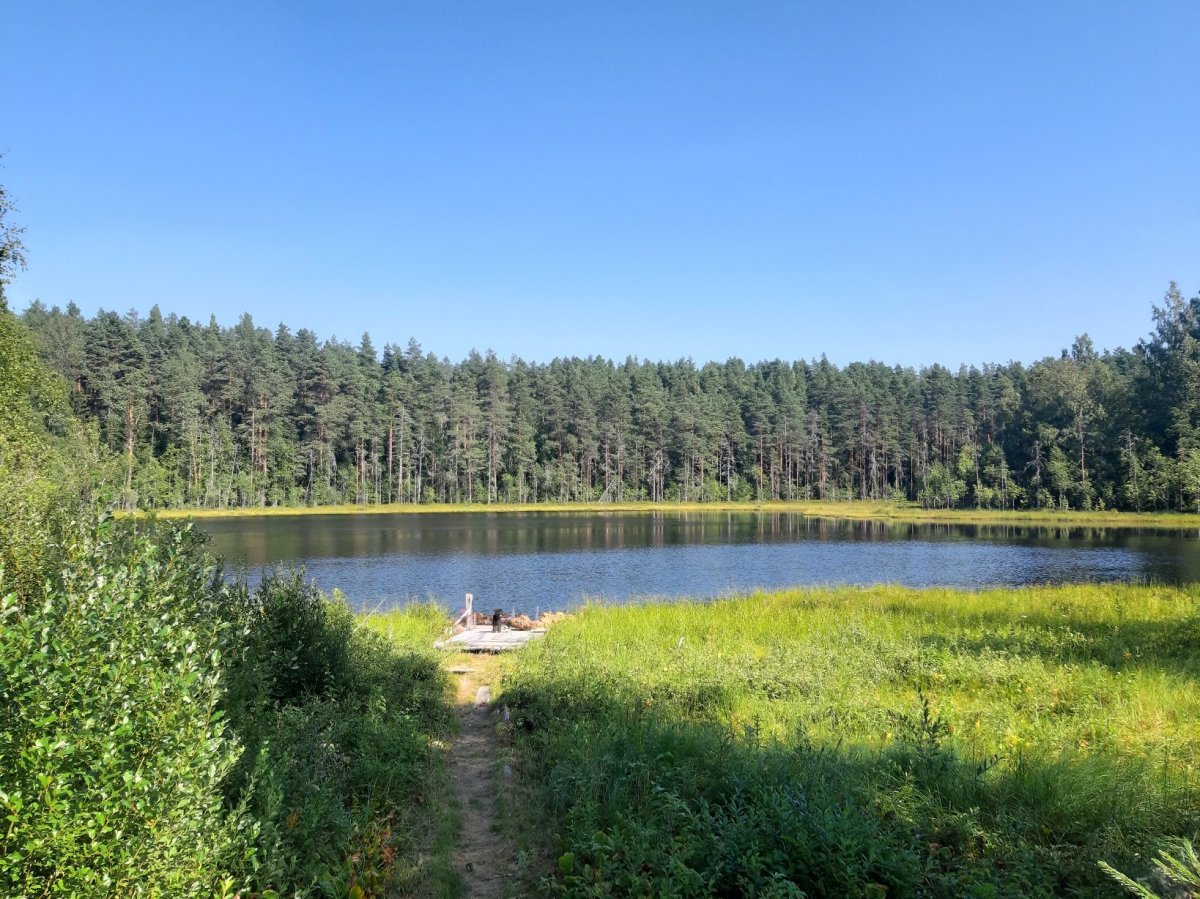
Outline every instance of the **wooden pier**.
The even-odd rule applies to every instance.
[[[474,652],[498,652],[519,649],[531,641],[545,635],[545,629],[522,631],[509,629],[494,633],[489,627],[478,626],[463,631],[435,644],[438,649]]]
[[[499,631],[494,631],[490,624],[476,624],[473,606],[473,595],[468,593],[465,598],[465,610],[450,628],[451,632],[462,624],[462,630],[434,644],[437,649],[473,652],[499,652],[519,649],[531,641],[545,635],[545,629],[517,630],[505,626]]]

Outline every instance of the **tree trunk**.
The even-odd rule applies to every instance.
[[[125,488],[127,492],[131,490],[132,484],[132,475],[134,455],[134,411],[132,402],[127,404],[125,419],[126,431],[126,450],[127,464]]]

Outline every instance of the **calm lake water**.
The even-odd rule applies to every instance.
[[[822,520],[792,514],[718,513],[661,514],[519,513],[492,514],[466,513],[331,515],[205,519],[199,523],[229,567],[255,578],[272,566],[301,566],[325,591],[339,586],[356,608],[385,608],[433,598],[452,608],[460,608],[466,591],[476,595],[477,608],[501,607],[523,611],[570,608],[590,598],[614,602],[650,597],[714,597],[758,587],[775,588],[796,585],[896,583],[912,586],[975,587],[1085,581],[1200,583],[1200,531],[907,524]]]

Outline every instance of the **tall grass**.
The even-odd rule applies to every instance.
[[[1121,894],[1097,864],[1101,859],[1138,874],[1163,838],[1193,835],[1200,824],[1200,593],[1155,587],[1073,586],[974,593],[889,587],[779,592],[704,605],[680,604],[588,608],[522,654],[504,686],[528,783],[544,812],[537,826],[554,840],[535,848],[557,864],[537,885],[544,895],[1097,896]]]
[[[443,636],[449,620],[447,610],[435,604],[421,604],[417,603],[396,609],[372,612],[362,615],[361,620],[364,625],[396,646],[409,651],[429,652],[433,642]]]

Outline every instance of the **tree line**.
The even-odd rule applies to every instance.
[[[1153,312],[1153,331],[1133,348],[1098,352],[1085,334],[1058,357],[978,367],[916,369],[871,362],[836,366],[826,360],[692,363],[567,357],[540,364],[474,352],[457,364],[423,351],[416,341],[376,349],[368,333],[357,343],[319,339],[312,330],[265,329],[246,315],[232,328],[173,315],[101,312],[87,319],[73,303],[64,310],[35,303],[22,315],[46,362],[66,378],[75,412],[94,425],[97,441],[122,459],[113,498],[125,508],[424,503],[904,499],[935,507],[1200,510],[1200,296],[1186,300],[1174,283]]]

